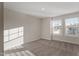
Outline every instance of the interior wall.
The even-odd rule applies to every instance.
[[[4,55],[3,52],[4,54],[3,42],[3,4],[4,3],[0,2],[0,56]]]
[[[20,27],[24,27],[24,32],[23,30],[24,33],[23,38],[24,36],[23,40],[24,44],[28,42],[29,42],[40,39],[40,27],[41,21],[40,23],[40,18],[39,18],[32,16],[31,16],[21,13],[17,11],[15,11],[5,8],[4,11],[4,30],[7,30]],[[14,41],[14,43],[10,42],[5,43],[4,48],[7,48],[13,45],[17,44],[18,43]]]
[[[50,18],[43,18],[41,21],[42,24],[41,29],[41,38],[44,39],[51,40],[50,27]]]

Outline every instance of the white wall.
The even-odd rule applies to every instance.
[[[24,37],[23,42],[25,43],[36,40],[40,39],[40,18],[39,18],[32,16],[27,15],[22,13],[20,13],[16,11],[15,11],[5,8],[4,11],[4,30],[7,30],[19,27],[24,27]],[[5,43],[4,48],[7,49],[11,47],[11,46],[16,44],[18,43],[14,41],[12,42],[14,43],[10,42]]]
[[[41,20],[42,23],[41,28],[41,38],[44,39],[51,40],[50,27],[50,18],[44,18],[42,19]]]

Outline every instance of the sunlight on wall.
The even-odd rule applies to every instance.
[[[23,36],[24,32],[23,34],[24,30],[24,28],[22,27],[17,27],[19,28],[7,29],[9,30],[4,30],[4,50],[7,50],[17,46],[21,46],[23,43],[23,42],[24,36],[23,38],[24,34]]]

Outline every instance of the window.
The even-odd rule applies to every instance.
[[[54,20],[52,21],[53,23],[53,34],[58,34],[62,33],[62,21],[60,20]]]
[[[61,20],[52,20],[51,24],[52,23],[52,30],[53,30],[53,34],[56,34],[56,35],[61,35],[61,34],[64,35],[64,34],[68,36],[75,36],[75,37],[78,37],[79,36],[79,18],[78,17],[75,17],[75,18],[68,18],[64,20],[61,19]],[[63,23],[63,22],[65,22]],[[64,24],[64,23],[66,23]]]
[[[68,18],[70,19],[65,19],[65,34],[68,35],[74,35],[78,36],[79,34],[79,19],[77,18]]]

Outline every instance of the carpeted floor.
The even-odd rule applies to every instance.
[[[79,56],[79,45],[68,43],[57,41],[55,41],[51,40],[53,41],[42,39],[34,41],[33,42],[27,43],[23,45],[21,46],[23,47],[16,47],[13,49],[5,51],[5,56],[9,55],[12,56]],[[29,51],[29,53],[27,52],[25,51]]]

